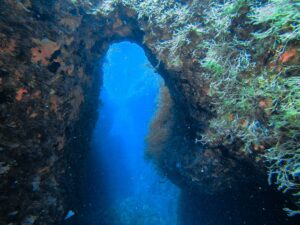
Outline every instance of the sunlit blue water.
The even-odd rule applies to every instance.
[[[100,95],[101,103],[98,120],[93,135],[89,169],[89,179],[91,184],[86,194],[89,213],[89,218],[87,224],[138,225],[167,225],[176,224],[177,190],[174,186],[158,175],[154,168],[144,159],[145,141],[149,125],[157,109],[159,90],[163,82],[162,78],[155,73],[148,61],[142,48],[135,44],[126,42],[111,45],[107,54],[103,68],[103,84]],[[102,220],[95,222],[95,218]]]

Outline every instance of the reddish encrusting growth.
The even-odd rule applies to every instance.
[[[295,48],[293,48],[289,50],[284,52],[285,53],[282,53],[279,59],[280,62],[282,63],[286,63],[288,62],[292,59],[297,55],[297,49]]]
[[[19,90],[17,91],[15,99],[18,101],[21,101],[23,99],[23,95],[27,93],[28,93],[27,89],[23,88],[19,88],[21,89],[17,89]]]

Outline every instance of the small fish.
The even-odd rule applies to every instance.
[[[69,219],[70,218],[75,215],[75,212],[71,210],[70,209],[64,219],[65,220]]]

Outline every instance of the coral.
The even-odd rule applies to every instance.
[[[19,90],[17,91],[15,99],[18,101],[21,101],[23,99],[23,95],[27,93],[28,93],[27,89],[23,88],[19,88],[21,89],[17,89]]]
[[[44,65],[48,65],[50,62],[49,60],[51,56],[55,51],[59,49],[59,45],[55,42],[48,40],[50,39],[37,40],[35,39],[32,41],[38,45],[38,47],[31,48],[32,60],[32,61],[36,63],[41,62],[43,66]]]
[[[279,61],[282,63],[286,63],[292,59],[295,58],[295,57],[297,53],[297,49],[295,48],[293,48],[291,49],[287,51],[286,51],[280,55]]]

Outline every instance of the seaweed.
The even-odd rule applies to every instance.
[[[183,4],[173,1],[165,1],[109,0],[102,3],[97,11],[108,14],[119,3],[136,10],[138,19],[146,22],[152,28],[146,32],[162,33],[160,41],[155,43],[158,50],[159,60],[164,60],[167,68],[181,68],[183,64],[182,57],[186,57],[187,49],[192,57],[192,62],[198,62],[201,67],[202,74],[196,76],[210,84],[207,93],[211,99],[213,110],[215,116],[210,120],[208,129],[201,135],[201,143],[208,146],[229,145],[242,141],[243,145],[238,148],[243,154],[255,156],[256,161],[264,163],[268,170],[270,184],[276,184],[279,190],[286,192],[291,191],[300,206],[299,166],[300,112],[299,49],[300,29],[300,2],[292,0],[271,0],[267,1],[249,0],[227,0],[222,3],[215,1],[210,1],[209,7],[203,8],[197,21],[191,19],[195,14],[195,5]],[[296,211],[287,211],[289,215],[294,215]],[[201,3],[196,6],[201,9]],[[192,36],[196,36],[196,43]]]

